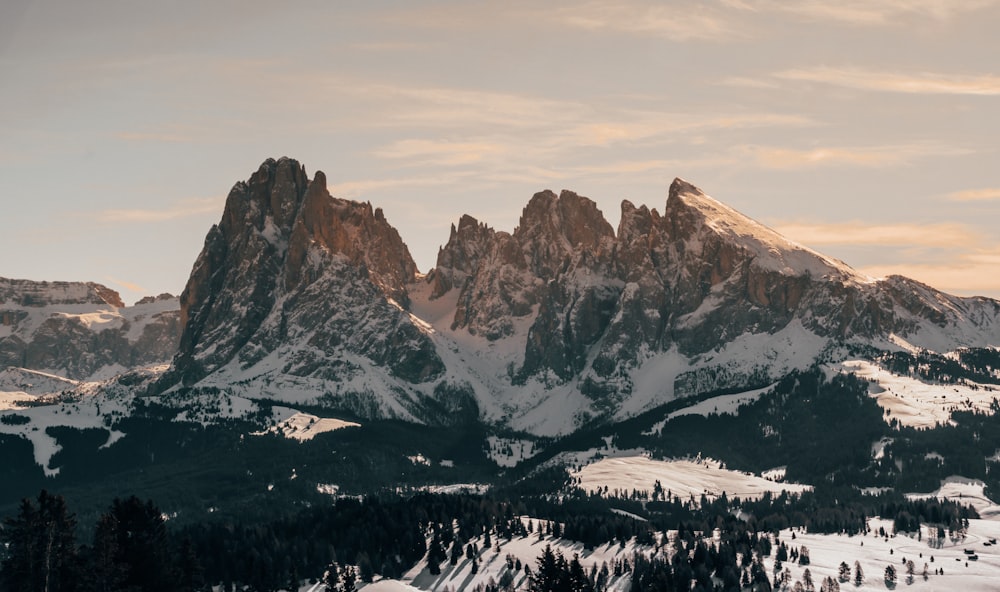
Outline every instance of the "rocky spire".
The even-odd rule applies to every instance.
[[[388,317],[406,316],[399,307],[408,306],[407,285],[414,281],[416,268],[409,251],[380,209],[373,209],[372,205],[334,198],[328,192],[325,175],[318,171],[310,182],[303,166],[291,158],[267,159],[248,181],[236,183],[229,195],[221,222],[210,230],[181,299],[184,330],[172,373],[164,380],[192,384],[232,361],[247,368],[290,340],[312,334],[316,344],[335,349],[346,347],[364,355],[397,364],[400,374],[416,381],[436,372],[436,356],[430,353],[429,364],[392,354],[393,339],[402,340],[394,331],[402,331],[408,340],[420,340],[404,322],[368,339],[355,328],[349,337],[325,334],[320,327],[341,311],[350,310],[355,322],[366,316],[363,310],[388,306]],[[348,294],[339,292],[342,286],[352,287]]]

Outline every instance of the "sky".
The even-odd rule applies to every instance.
[[[0,8],[0,277],[95,281],[119,291],[127,303],[161,292],[181,293],[210,226],[220,220],[226,194],[267,158],[288,156],[326,174],[331,194],[381,206],[425,273],[461,214],[469,214],[497,229],[511,231],[533,193],[566,188],[593,199],[614,226],[624,199],[662,211],[671,180],[684,177],[712,196],[793,239],[875,277],[900,273],[954,294],[1000,297],[1000,40],[1000,0],[638,0],[578,2],[241,1],[3,0]]]

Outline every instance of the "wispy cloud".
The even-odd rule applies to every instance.
[[[821,83],[849,88],[874,91],[919,94],[935,94],[991,96],[1000,95],[1000,76],[988,75],[958,75],[926,72],[916,73],[905,73],[864,69],[855,67],[824,67],[819,67],[787,70],[778,72],[772,75],[779,79]]]
[[[971,249],[950,257],[948,261],[943,263],[926,263],[918,261],[893,263],[868,266],[858,270],[872,277],[885,277],[889,275],[901,275],[918,280],[946,292],[965,295],[985,295],[1000,299],[1000,246],[995,245],[992,247]]]
[[[96,220],[107,223],[149,223],[160,222],[214,213],[221,213],[224,202],[222,197],[213,197],[209,198],[194,198],[181,200],[165,208],[157,209],[110,209],[95,213]]]
[[[789,170],[811,168],[826,166],[855,166],[875,168],[908,165],[920,158],[931,156],[959,156],[970,152],[964,149],[927,143],[916,144],[860,147],[820,147],[805,149],[797,149],[768,146],[740,146],[735,149],[749,159],[757,166],[766,169],[782,169]]]
[[[840,0],[833,2],[826,0],[722,0],[729,7],[755,12],[791,14],[810,21],[839,22],[846,24],[864,26],[900,26],[905,16],[944,21],[996,4],[996,0]]]
[[[416,139],[404,139],[392,143],[374,151],[374,155],[384,158],[410,160],[413,165],[421,165],[428,164],[448,166],[470,164],[491,156],[496,156],[507,151],[509,147],[498,143]]]
[[[594,1],[585,4],[568,6],[546,12],[547,20],[570,27],[591,31],[604,31],[660,37],[674,41],[725,41],[742,36],[738,27],[727,19],[711,4],[703,2],[693,3],[623,2]]]
[[[978,234],[966,225],[954,223],[918,224],[871,224],[859,222],[831,224],[800,222],[779,222],[770,225],[778,232],[802,244],[813,246],[829,246],[834,245],[939,248],[952,248],[959,244],[967,244]]]
[[[947,195],[948,199],[953,201],[966,202],[993,201],[1000,201],[1000,188],[983,188],[979,189],[972,189],[954,192]]]
[[[956,223],[934,223],[928,224],[906,223],[877,224],[861,222],[829,224],[806,222],[779,222],[770,224],[776,231],[799,243],[823,250],[841,247],[869,247],[884,252],[883,257],[893,260],[856,267],[858,271],[872,277],[900,275],[912,278],[949,293],[969,295],[979,294],[1000,298],[1000,244],[970,225]]]
[[[110,276],[106,276],[105,280],[122,288],[130,292],[141,294],[149,294],[148,290],[142,286],[128,281],[118,279]]]

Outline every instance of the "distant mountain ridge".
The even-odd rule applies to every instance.
[[[139,366],[169,362],[176,351],[180,330],[179,304],[177,298],[168,294],[143,299],[132,306],[125,306],[117,292],[94,282],[45,282],[0,278],[0,368],[20,367],[47,372],[75,380],[102,379]]]
[[[569,191],[537,193],[528,203],[514,232],[497,231],[467,215],[458,220],[427,277],[419,276],[408,249],[379,208],[330,196],[321,171],[310,180],[297,160],[267,159],[248,181],[233,186],[221,222],[210,230],[181,299],[182,334],[178,353],[156,390],[208,385],[251,397],[317,403],[365,417],[394,417],[417,422],[444,423],[472,417],[541,434],[567,433],[591,421],[621,419],[685,394],[769,381],[821,359],[843,358],[851,345],[881,349],[920,348],[945,351],[962,346],[1000,345],[1000,302],[985,298],[958,298],[900,276],[874,281],[840,262],[793,243],[677,178],[671,186],[663,213],[624,201],[618,230],[613,229],[593,201]]]

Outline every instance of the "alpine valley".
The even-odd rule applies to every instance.
[[[1000,449],[1000,300],[951,296],[906,277],[873,278],[787,239],[676,178],[661,211],[623,201],[617,230],[591,200],[570,191],[535,193],[511,233],[465,215],[454,224],[432,270],[420,274],[406,245],[381,208],[330,196],[325,176],[285,157],[268,161],[230,191],[220,222],[211,228],[180,297],[164,294],[126,307],[117,293],[99,284],[0,279],[0,512],[13,516],[20,500],[46,488],[72,500],[80,525],[92,523],[109,499],[125,494],[153,498],[170,522],[208,550],[227,527],[233,554],[250,554],[252,527],[278,529],[301,515],[363,496],[363,504],[434,503],[439,520],[417,517],[419,549],[375,551],[345,538],[302,551],[288,566],[273,566],[254,584],[222,558],[204,559],[206,581],[277,589],[293,573],[319,579],[335,557],[362,570],[360,548],[370,571],[429,591],[487,587],[543,551],[514,540],[529,524],[567,553],[584,549],[616,567],[602,585],[623,590],[637,584],[613,563],[628,555],[635,573],[640,549],[660,548],[659,532],[731,532],[806,529],[814,550],[833,545],[815,533],[869,534],[874,523],[928,542],[952,527],[954,537],[933,553],[958,558],[970,517],[983,533],[1000,532],[1000,524],[974,520],[998,515]],[[473,557],[444,575],[428,567],[443,539],[491,546],[490,534],[511,547],[496,565]],[[983,586],[1000,566],[1000,554],[982,553]],[[812,559],[818,574],[837,576],[836,565]],[[443,528],[471,512],[471,530]],[[868,545],[892,553],[885,530]],[[507,587],[528,586],[532,579],[510,574]],[[732,585],[721,572],[710,583]]]

